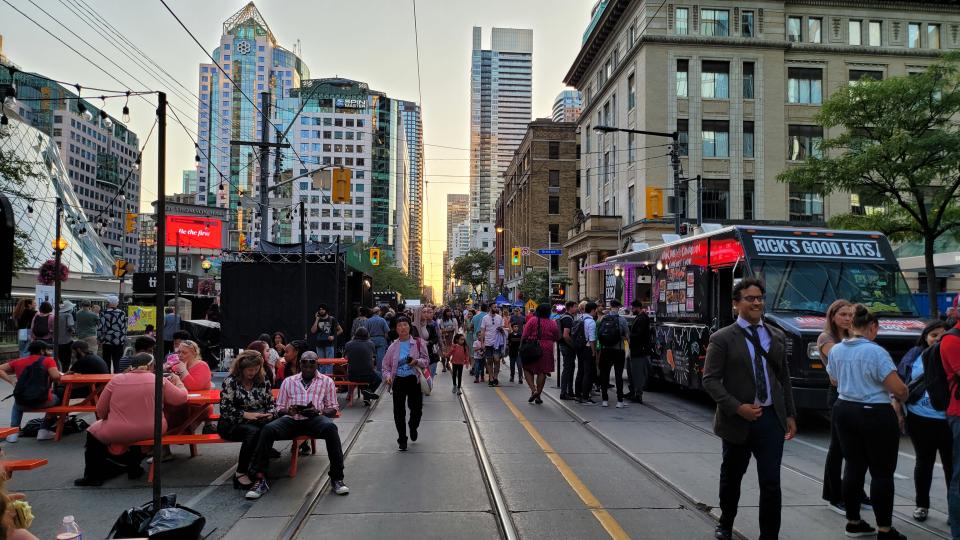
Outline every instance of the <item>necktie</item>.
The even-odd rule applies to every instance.
[[[758,328],[757,324],[749,326],[749,336],[754,348],[754,356],[753,361],[757,399],[761,403],[766,402],[768,397],[768,391],[762,362],[762,358],[765,352],[759,339]]]

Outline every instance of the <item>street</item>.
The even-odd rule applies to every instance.
[[[559,401],[554,379],[549,379],[544,405],[527,404],[527,387],[508,383],[496,389],[466,381],[462,405],[450,390],[450,377],[440,373],[433,395],[426,398],[420,437],[405,454],[397,450],[390,395],[384,392],[383,402],[369,409],[360,406],[346,407],[338,423],[346,454],[346,481],[352,490],[348,497],[334,497],[325,484],[327,459],[321,443],[317,455],[302,458],[298,477],[288,479],[289,444],[277,443],[284,456],[273,462],[271,491],[258,502],[247,501],[229,483],[236,457],[237,445],[202,445],[200,456],[190,459],[185,447],[174,448],[178,459],[163,465],[163,493],[176,493],[180,502],[204,514],[210,538],[339,538],[346,532],[355,538],[373,538],[389,527],[396,538],[662,538],[712,538],[716,508],[720,442],[710,431],[713,405],[701,394],[670,389],[645,394],[645,403],[620,410]],[[70,435],[58,443],[25,438],[2,447],[9,458],[46,457],[50,465],[14,475],[9,488],[26,494],[38,518],[32,529],[41,539],[53,537],[61,515],[73,514],[89,538],[104,538],[122,509],[151,499],[146,480],[114,479],[101,488],[74,488],[72,482],[82,470],[82,435]],[[798,438],[786,444],[782,474],[784,501],[782,538],[840,537],[845,519],[828,510],[820,498],[823,459],[829,441],[828,424],[816,415],[802,417]],[[947,538],[945,489],[941,470],[935,470],[930,517],[924,525],[913,522],[913,448],[904,437],[898,465],[895,525],[910,538]],[[746,477],[736,529],[745,539],[758,536],[756,478],[751,470]],[[479,436],[475,447],[470,432]],[[9,413],[6,401],[0,415]]]

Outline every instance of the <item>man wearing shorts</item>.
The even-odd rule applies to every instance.
[[[484,352],[486,363],[486,370],[489,375],[489,379],[488,386],[494,387],[499,385],[498,377],[500,365],[501,352],[501,348],[505,342],[505,333],[503,325],[503,320],[496,305],[493,304],[489,306],[488,311],[481,321],[480,330],[480,334],[484,347]]]

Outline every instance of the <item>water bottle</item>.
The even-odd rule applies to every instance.
[[[56,538],[56,540],[82,540],[82,534],[72,514],[64,517],[58,531]]]

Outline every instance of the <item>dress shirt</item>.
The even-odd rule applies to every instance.
[[[329,409],[339,409],[336,393],[335,385],[332,379],[323,374],[317,373],[312,381],[305,387],[302,381],[302,374],[298,374],[284,378],[280,388],[276,404],[278,409],[286,409],[292,405],[299,405],[304,406],[311,402],[320,413]],[[302,420],[308,418],[298,414],[290,416],[296,420]]]
[[[773,404],[772,399],[772,393],[767,361],[765,357],[761,357],[763,369],[763,375],[766,383],[767,393],[767,398],[763,403],[755,398],[754,405],[765,406],[770,406]],[[771,336],[761,320],[757,325],[757,333],[761,346],[768,352],[771,344]],[[750,354],[751,368],[753,369],[756,352],[750,338],[743,336]],[[736,323],[748,333],[751,332],[750,328],[751,324],[745,319],[738,317]]]

